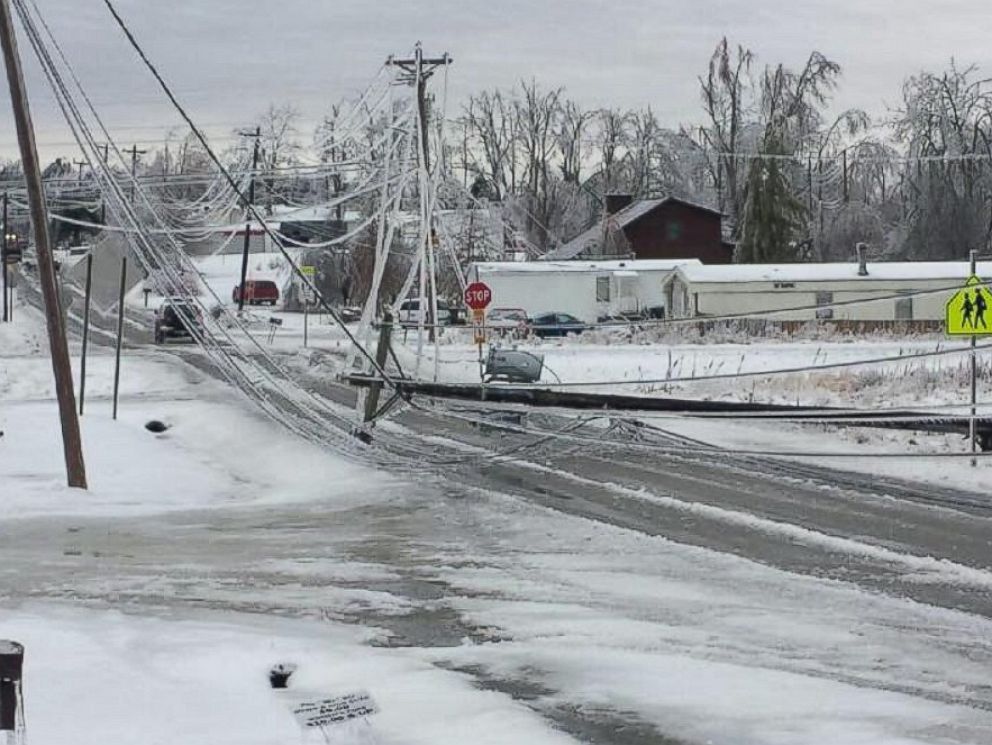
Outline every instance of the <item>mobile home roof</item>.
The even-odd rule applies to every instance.
[[[671,271],[679,267],[702,265],[698,259],[675,259],[671,260],[619,260],[597,261],[549,261],[527,262],[478,262],[472,266],[477,267],[480,273],[519,273],[542,272],[547,273],[590,272],[611,272],[620,270],[635,271]]]
[[[868,276],[859,276],[857,262],[807,263],[783,264],[684,265],[678,268],[679,274],[691,283],[753,283],[786,282],[880,281],[933,280],[959,280],[963,283],[970,276],[970,263],[965,261],[921,261],[917,262],[869,262],[867,266]],[[978,273],[982,276],[992,276],[992,262],[978,262]]]

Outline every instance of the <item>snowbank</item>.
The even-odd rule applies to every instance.
[[[113,357],[97,348],[88,361],[86,412],[80,422],[91,490],[83,493],[66,488],[58,416],[49,361],[41,356],[0,358],[0,425],[0,482],[5,483],[0,519],[45,514],[137,514],[238,504],[269,504],[323,499],[345,506],[364,500],[380,499],[389,479],[290,435],[248,407],[224,385],[165,355],[127,355],[123,365],[119,419],[111,420]],[[149,432],[144,425],[155,418],[170,426],[162,435]]]
[[[373,737],[375,742],[414,745],[505,745],[509,743],[564,745],[574,741],[554,731],[535,714],[501,694],[476,691],[462,675],[443,671],[400,651],[376,650],[362,645],[369,633],[350,627],[285,620],[266,620],[228,615],[200,620],[173,621],[36,604],[4,613],[0,621],[0,638],[18,639],[26,648],[24,682],[28,741],[37,745],[84,745],[174,743],[185,745],[275,745],[302,740],[289,708],[293,703],[367,688],[381,709],[365,726],[346,725],[331,733],[337,742],[350,743]],[[272,664],[291,661],[299,665],[287,691],[271,690],[266,675]],[[323,742],[318,733],[303,742]]]

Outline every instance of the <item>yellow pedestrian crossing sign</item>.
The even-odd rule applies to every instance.
[[[971,276],[963,287],[955,292],[945,305],[945,318],[946,334],[954,336],[967,336],[992,335],[992,291],[978,276]]]

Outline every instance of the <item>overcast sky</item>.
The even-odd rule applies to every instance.
[[[390,53],[404,54],[420,39],[430,54],[448,51],[454,56],[449,93],[452,111],[469,92],[533,77],[548,85],[564,85],[569,95],[587,106],[652,107],[665,125],[700,121],[698,82],[714,45],[723,35],[754,50],[760,64],[782,61],[798,67],[815,48],[843,65],[844,77],[834,105],[838,109],[856,106],[878,115],[897,103],[903,78],[922,69],[942,69],[953,56],[960,64],[976,63],[985,75],[992,75],[992,45],[988,40],[990,13],[987,0],[627,0],[150,0],[117,0],[117,6],[142,44],[192,112],[211,134],[221,136],[248,122],[271,102],[296,104],[310,125],[333,100],[360,91]],[[177,119],[133,56],[101,0],[36,0],[122,143],[156,141]],[[43,156],[77,156],[26,44],[21,40]],[[7,102],[0,106],[0,154],[15,155],[16,140]]]

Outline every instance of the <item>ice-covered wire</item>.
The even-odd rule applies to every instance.
[[[262,227],[291,266],[294,274],[306,288],[310,290],[322,308],[337,324],[352,344],[356,345],[374,370],[380,374],[390,385],[395,386],[390,375],[379,365],[373,355],[360,344],[335,310],[331,307],[308,275],[304,274],[298,265],[279,242],[278,238],[266,224],[263,216],[259,214],[255,207],[245,200],[250,214]],[[172,92],[170,87],[151,62],[110,0],[103,1],[130,44],[163,91],[205,149],[208,155],[230,182],[236,190],[237,186],[221,163],[203,135]]]
[[[302,398],[309,398],[312,402],[296,401],[297,415],[291,420],[286,413],[274,405],[269,395],[258,386],[266,379],[278,389],[279,383],[270,376],[268,366],[277,367],[262,347],[258,347],[268,367],[260,367],[247,357],[241,359],[250,367],[254,366],[254,373],[248,376],[244,367],[233,360],[230,353],[237,345],[221,346],[208,334],[206,326],[201,330],[184,307],[179,312],[189,324],[201,345],[208,351],[212,351],[219,372],[233,384],[256,401],[266,413],[307,438],[316,441],[327,436],[326,426],[304,405],[316,402],[318,411],[335,416],[324,403],[307,394]],[[22,0],[15,0],[23,24],[73,133],[91,164],[93,156],[100,161],[100,174],[111,176],[106,163],[101,160],[95,142],[42,43]],[[170,260],[178,257],[163,255],[153,242],[146,241],[139,235],[142,242],[155,258],[153,263],[146,262],[141,251],[135,252],[147,270],[164,269],[173,288],[182,288],[183,278],[172,272]],[[107,185],[115,199],[111,200],[111,209],[137,225],[137,219],[119,187],[111,177]],[[88,98],[73,73],[74,79],[96,119],[107,134]],[[53,38],[53,42],[67,65],[64,55]],[[288,395],[298,400],[301,396],[290,391]],[[189,260],[180,249],[178,258]],[[200,299],[193,296],[192,300],[198,303]],[[225,328],[220,327],[221,333],[226,334]],[[254,339],[247,333],[249,341]]]

